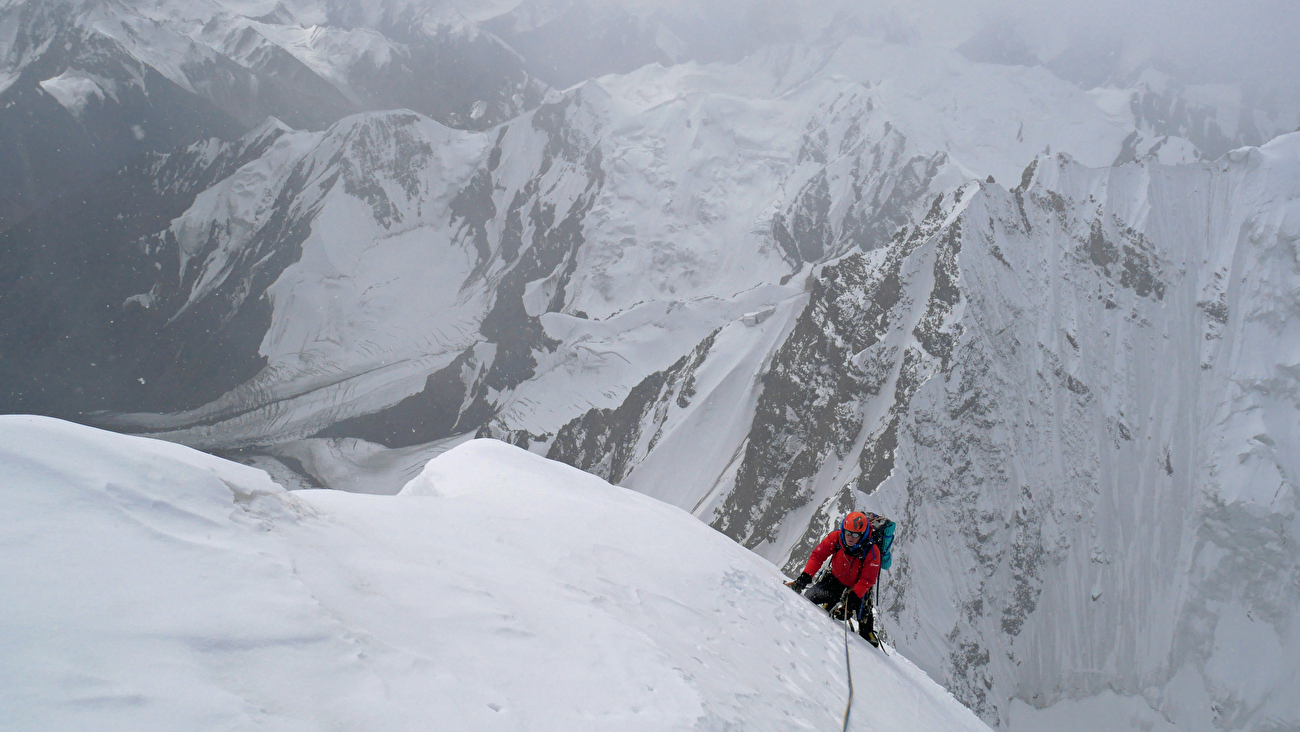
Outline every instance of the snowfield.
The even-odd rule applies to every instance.
[[[475,439],[438,456],[396,497],[326,491],[285,491],[262,472],[173,444],[109,433],[48,418],[0,415],[0,466],[5,477],[0,550],[0,728],[7,730],[608,730],[838,730],[846,693],[841,627],[785,588],[777,568],[678,509],[501,442]],[[987,730],[979,720],[909,662],[850,637],[857,696],[851,730]]]

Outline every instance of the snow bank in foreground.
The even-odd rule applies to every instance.
[[[839,627],[781,585],[776,568],[679,510],[497,441],[474,440],[437,457],[398,497],[281,489],[260,472],[172,444],[108,433],[45,418],[0,415],[0,462],[4,474],[0,553],[0,727],[7,730],[210,729],[338,730],[836,729],[846,690]],[[987,730],[974,716],[898,655],[887,658],[853,638],[853,662],[858,691],[854,729]]]

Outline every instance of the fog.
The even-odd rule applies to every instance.
[[[719,0],[706,4],[676,0],[529,0],[514,5],[515,31],[540,27],[565,15],[564,25],[572,27],[577,14],[630,16],[629,21],[666,27],[685,41],[684,55],[703,61],[731,58],[773,41],[825,42],[849,35],[864,35],[890,41],[931,44],[956,48],[978,37],[995,37],[1025,52],[1024,62],[1082,63],[1103,67],[1113,63],[1115,73],[1129,72],[1148,63],[1189,84],[1228,83],[1267,92],[1282,92],[1289,100],[1300,98],[1300,4],[1292,0],[1140,0],[1060,0],[1052,3],[1029,0]],[[553,40],[549,54],[591,56],[598,48]],[[462,4],[468,13],[484,18],[502,13],[503,2]],[[625,45],[615,44],[606,54],[629,54]]]
[[[1295,42],[1300,32],[1300,5],[1292,0],[1244,0],[1235,3],[1222,0],[1097,0],[1043,3],[1026,0],[1008,0],[990,3],[980,12],[985,23],[1008,23],[1017,29],[1026,42],[1044,61],[1052,58],[1079,40],[1114,39],[1122,44],[1124,59],[1131,64],[1153,59],[1179,72],[1190,82],[1237,82],[1268,86],[1287,86],[1293,91],[1300,87],[1300,53]]]

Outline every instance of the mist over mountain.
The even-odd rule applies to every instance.
[[[873,509],[899,521],[897,561],[882,585],[883,616],[901,651],[990,725],[1003,730],[1065,730],[1082,717],[1106,729],[1300,729],[1295,699],[1300,563],[1296,510],[1300,202],[1300,67],[1290,45],[1300,21],[1286,4],[1260,0],[1230,9],[1200,0],[1145,4],[744,1],[161,0],[146,7],[110,0],[0,3],[0,412],[44,415],[180,443],[255,466],[286,487],[397,494],[433,456],[474,437],[494,437],[679,507],[791,574],[846,510]]]

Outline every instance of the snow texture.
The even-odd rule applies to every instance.
[[[6,730],[181,729],[519,730],[838,729],[846,691],[842,630],[821,611],[785,588],[777,569],[677,509],[495,440],[473,440],[438,457],[397,496],[370,496],[331,491],[285,491],[261,472],[168,443],[116,435],[46,418],[0,416],[7,513],[0,536],[4,615],[0,622],[0,720]],[[851,730],[987,731],[974,716],[899,654],[886,657],[854,636],[850,641],[857,692]]]

